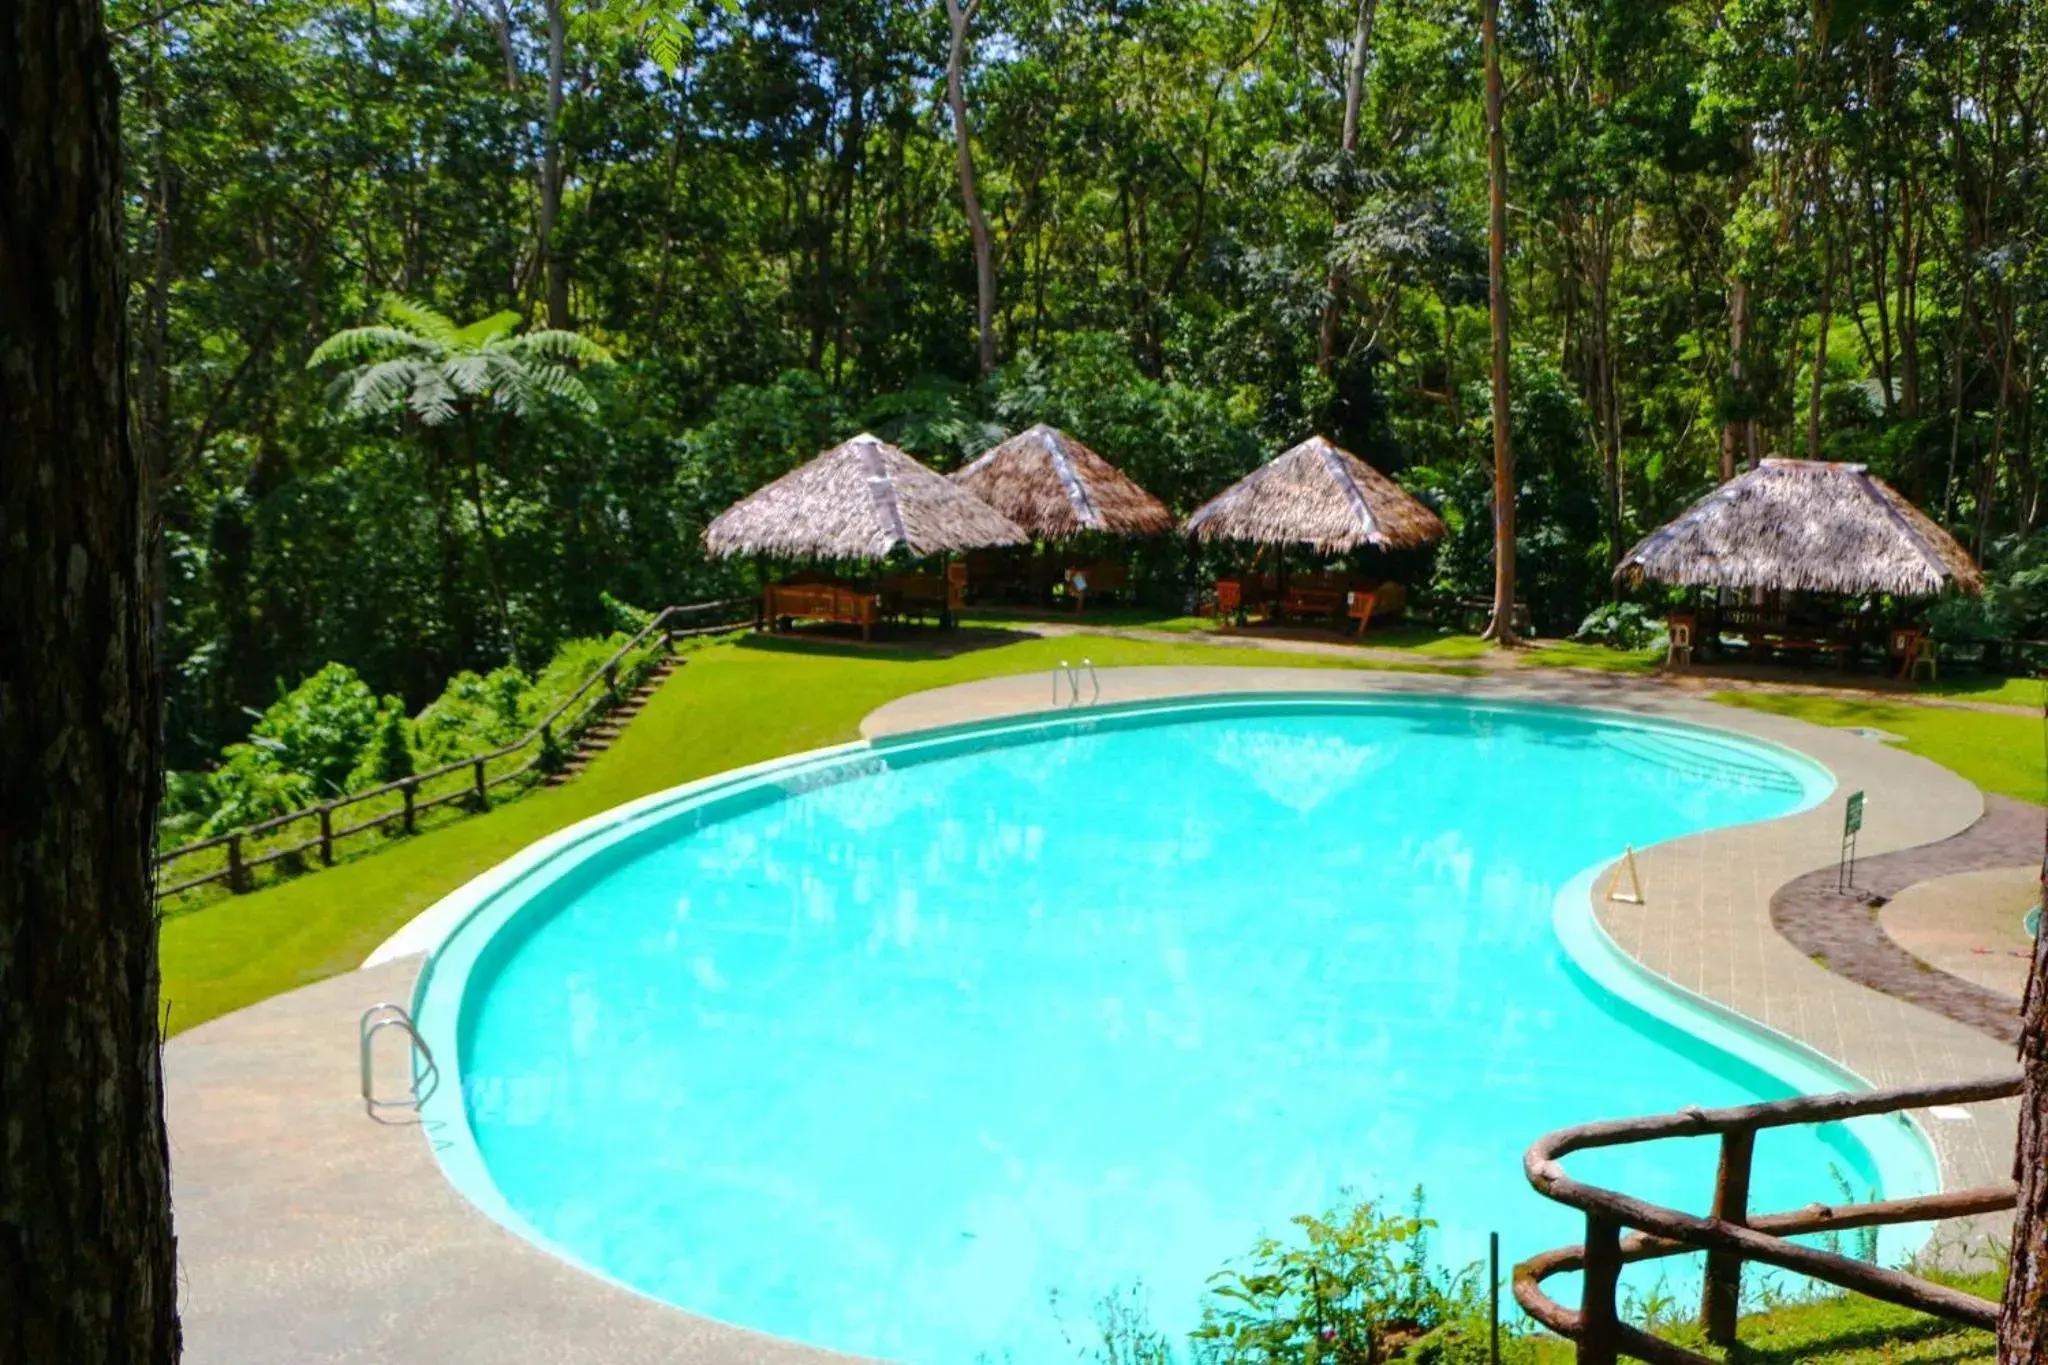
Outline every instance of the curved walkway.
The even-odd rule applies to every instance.
[[[1874,909],[1917,883],[1958,874],[2023,865],[2040,857],[2042,841],[2041,811],[2010,798],[1987,795],[1983,816],[1966,830],[1941,842],[1858,860],[1851,891],[1838,891],[1836,868],[1815,870],[1781,887],[1772,899],[1772,921],[1789,942],[1829,969],[1869,987],[1926,1008],[2011,1046],[2019,1038],[2019,1002],[1915,957],[1888,935]]]
[[[356,1092],[355,1021],[376,1000],[408,999],[421,960],[413,956],[316,984],[188,1031],[164,1052],[187,1356],[196,1365],[395,1361],[476,1362],[751,1362],[823,1365],[836,1357],[673,1310],[561,1263],[478,1213],[443,1180],[422,1130],[368,1121]],[[1624,949],[1679,984],[1802,1040],[1879,1085],[2007,1070],[2012,1050],[1971,1029],[1817,967],[1771,927],[1772,891],[1811,868],[1832,867],[1840,799],[1812,811],[1761,825],[1685,838],[1640,854],[1647,906],[1598,905],[1601,920]],[[1103,700],[1232,691],[1343,690],[1472,695],[1615,707],[1713,724],[1800,748],[1873,797],[1863,846],[1873,856],[1951,837],[1972,826],[1984,809],[1976,789],[1943,768],[1851,734],[1760,712],[1715,707],[1668,688],[1588,675],[1527,672],[1479,677],[1255,668],[1105,670]],[[868,718],[870,735],[1046,708],[1051,679],[1043,673],[946,688],[889,704]],[[2009,1169],[2015,1112],[2010,1102],[1958,1115],[1923,1117],[1948,1184],[2001,1179]]]

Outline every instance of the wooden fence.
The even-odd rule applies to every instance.
[[[1734,1343],[1743,1263],[1753,1260],[1972,1327],[1995,1329],[1999,1305],[1901,1271],[1786,1240],[1793,1236],[1994,1213],[2015,1208],[2017,1190],[2011,1182],[1963,1191],[1752,1216],[1747,1203],[1756,1133],[1765,1128],[1829,1122],[1940,1105],[1961,1105],[2017,1096],[2022,1078],[2017,1074],[1973,1081],[1797,1098],[1748,1106],[1592,1123],[1548,1134],[1528,1150],[1524,1171],[1539,1193],[1586,1213],[1586,1243],[1537,1255],[1515,1269],[1514,1297],[1537,1322],[1576,1342],[1580,1365],[1609,1365],[1624,1356],[1661,1365],[1717,1365],[1711,1358],[1672,1344],[1619,1320],[1616,1289],[1623,1264],[1700,1251],[1707,1253],[1701,1317],[1709,1341],[1722,1346]],[[1707,1218],[1689,1215],[1574,1180],[1565,1173],[1559,1159],[1577,1150],[1718,1133],[1722,1143],[1713,1210]],[[1568,1310],[1545,1295],[1541,1283],[1551,1275],[1583,1270],[1581,1309]]]
[[[414,833],[427,813],[444,808],[489,809],[492,790],[556,765],[590,722],[613,708],[648,675],[679,638],[733,631],[756,622],[757,600],[746,598],[667,607],[660,612],[528,733],[510,744],[401,779],[161,852],[154,862],[160,900],[220,881],[236,894],[253,889],[255,870],[279,862],[303,867],[312,854],[322,867],[334,864],[337,844],[398,823],[405,833]],[[348,815],[368,809],[359,819]]]

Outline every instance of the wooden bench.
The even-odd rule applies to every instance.
[[[764,589],[763,618],[771,627],[778,630],[786,628],[786,623],[799,619],[815,620],[859,626],[863,641],[871,641],[873,629],[881,618],[881,596],[836,583],[771,584]]]

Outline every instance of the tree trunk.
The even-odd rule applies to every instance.
[[[948,56],[947,93],[955,137],[957,171],[973,244],[977,281],[977,324],[980,372],[985,375],[992,371],[996,362],[994,323],[996,283],[991,236],[978,194],[964,94],[964,71],[969,27],[979,7],[980,0],[971,0],[963,7],[958,0],[945,0],[951,36]]]
[[[152,485],[128,426],[118,88],[96,0],[39,0],[0,19],[0,365],[0,528],[0,853],[0,1248],[0,1361],[153,1364],[176,1361],[180,1345],[160,1062],[158,966],[150,852],[162,766]]]
[[[1359,0],[1347,66],[1344,110],[1339,147],[1346,174],[1356,150],[1363,91],[1363,76],[1375,18],[1376,0]],[[1326,280],[1326,298],[1319,331],[1317,358],[1318,370],[1327,377],[1333,374],[1343,308],[1343,294],[1348,282],[1348,269],[1340,262],[1331,263]],[[1338,193],[1336,224],[1340,228],[1348,212],[1348,192],[1340,186]]]
[[[1729,291],[1730,341],[1729,373],[1732,395],[1737,403],[1747,403],[1744,388],[1744,356],[1749,318],[1749,292],[1746,280],[1738,275],[1731,278]],[[1721,448],[1721,478],[1724,483],[1735,478],[1740,459],[1747,458],[1753,463],[1754,425],[1752,419],[1734,418],[1724,423]]]
[[[1998,1365],[2032,1365],[2048,1358],[2048,931],[2038,936],[2023,1011],[2019,1053],[2025,1077],[2014,1176],[2020,1188],[2011,1246],[2011,1261],[1998,1330]]]
[[[561,147],[561,114],[564,101],[566,26],[565,0],[548,0],[548,80],[544,137],[542,200],[540,223],[541,253],[545,268],[548,324],[551,328],[566,330],[573,327],[569,306],[568,264],[555,239],[564,188],[564,171]]]
[[[1821,407],[1824,390],[1829,332],[1832,320],[1832,291],[1834,286],[1835,258],[1832,240],[1826,222],[1826,211],[1823,207],[1823,237],[1824,271],[1819,306],[1818,327],[1808,400],[1806,442],[1807,458],[1815,461],[1821,459]]]
[[[1494,465],[1495,539],[1495,584],[1492,616],[1485,635],[1505,648],[1517,643],[1514,619],[1515,581],[1515,478],[1509,426],[1509,327],[1505,255],[1506,235],[1506,161],[1498,30],[1499,0],[1483,0],[1483,43],[1485,51],[1485,98],[1489,151],[1489,303],[1492,331],[1492,430]]]

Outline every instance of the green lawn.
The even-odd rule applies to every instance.
[[[1059,639],[1023,638],[954,654],[754,640],[696,650],[615,744],[574,780],[469,819],[394,842],[384,850],[243,896],[225,897],[165,920],[161,934],[164,992],[174,1033],[250,1003],[355,967],[380,941],[443,895],[543,835],[635,797],[741,765],[855,738],[862,717],[886,701],[915,691],[989,676],[1043,670],[1085,654],[1099,666],[1176,664],[1386,668],[1370,661],[1089,636]]]
[[[2044,727],[2040,717],[1927,706],[1882,699],[1781,693],[1724,691],[1712,695],[1715,701],[1838,727],[1871,727],[1904,737],[1902,747],[1950,768],[1986,790],[2039,804],[2048,798],[2048,786],[2044,786]]]
[[[2024,707],[2038,711],[2042,708],[2048,683],[2037,677],[2008,677],[1980,674],[1948,679],[1932,684],[1922,684],[1920,690],[1925,694],[1951,700],[1985,702]]]

